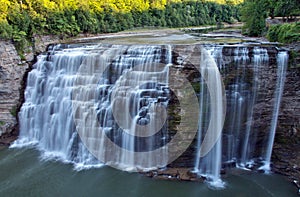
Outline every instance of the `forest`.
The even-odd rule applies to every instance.
[[[300,23],[288,23],[275,25],[268,28],[266,28],[266,18],[282,17],[284,22],[290,22],[295,21],[296,16],[300,16],[300,0],[245,0],[241,8],[242,21],[245,22],[244,28],[244,33],[253,36],[261,36],[266,34],[270,41],[291,42],[300,41]]]
[[[16,43],[21,43],[25,40],[31,39],[35,34],[46,34],[59,35],[63,37],[75,36],[81,33],[90,33],[92,34],[117,32],[130,29],[149,27],[183,27],[207,25],[212,25],[223,22],[232,23],[243,20],[245,24],[243,32],[251,36],[259,36],[266,33],[265,20],[268,17],[283,16],[290,19],[299,14],[300,0],[212,0],[92,0],[88,0],[84,1],[80,0],[0,0],[0,39],[11,39]],[[285,28],[292,29],[293,38],[298,35],[299,23]],[[276,41],[277,32],[277,28],[267,35],[272,39]]]

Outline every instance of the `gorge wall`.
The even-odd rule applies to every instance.
[[[25,56],[25,60],[21,60],[14,45],[11,41],[0,41],[0,107],[0,144],[8,145],[17,138],[19,132],[17,116],[19,110],[24,101],[24,91],[26,86],[27,74],[31,69],[30,67],[34,62],[34,56],[43,52],[44,52],[49,44],[56,43],[60,40],[58,36],[42,36],[36,35],[33,43],[33,47],[30,47],[29,52],[24,54]]]
[[[299,47],[295,50],[294,46],[291,53],[298,54],[290,59],[287,69],[283,95],[281,102],[274,144],[271,162],[272,171],[286,176],[300,188],[300,123],[300,68]],[[276,72],[277,68],[276,58],[277,50],[272,47],[268,47],[269,65],[261,69],[261,73],[259,77],[259,85],[263,89],[258,93],[258,97],[254,107],[253,122],[253,127],[257,132],[257,144],[252,145],[258,147],[257,151],[254,154],[258,157],[262,150],[259,147],[267,141],[265,134],[270,130],[270,126],[273,110],[272,106],[274,102],[274,97],[277,74]],[[192,166],[192,161],[190,155],[194,154],[195,149],[191,147],[176,161],[170,166],[175,167]],[[234,53],[230,50],[224,47],[222,53],[224,57],[216,58],[229,68],[234,60]],[[226,87],[230,82],[237,73],[235,69],[230,70],[232,71],[226,71],[228,75],[223,75],[225,84]],[[187,67],[187,73],[193,76],[193,70]],[[248,68],[250,73],[254,71],[251,64]],[[253,52],[250,46],[249,51]]]
[[[298,52],[298,60],[297,58],[290,62],[287,72],[284,94],[283,95],[276,134],[275,139],[272,158],[273,162],[273,170],[276,172],[290,177],[291,180],[294,180],[294,182],[300,189],[300,67],[299,50]]]
[[[28,68],[28,64],[21,62],[21,59],[18,55],[16,50],[14,46],[11,42],[5,41],[0,41],[0,56],[1,60],[0,65],[0,135],[1,139],[0,144],[8,144],[17,137],[18,133],[17,113],[22,103],[22,101],[24,90],[25,73]]]

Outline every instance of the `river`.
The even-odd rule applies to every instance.
[[[16,149],[2,148],[0,151],[0,196],[106,196],[104,197],[117,196],[143,197],[152,196],[184,196],[188,197],[197,196],[228,196],[232,197],[237,196],[241,197],[264,196],[276,196],[280,197],[285,196],[296,196],[297,190],[294,186],[283,177],[273,174],[268,175],[243,171],[236,173],[234,171],[224,177],[226,185],[225,189],[218,190],[210,189],[205,183],[197,182],[185,182],[161,180],[157,180],[149,178],[137,173],[131,173],[119,171],[109,167],[105,167],[76,171],[71,164],[65,164],[59,161],[49,160],[43,160],[40,153],[33,148]]]

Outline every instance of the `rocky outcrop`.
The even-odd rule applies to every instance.
[[[149,177],[156,179],[168,180],[187,181],[202,181],[205,179],[203,178],[198,176],[188,168],[165,168],[167,169],[155,170],[147,172],[140,172],[143,174]]]
[[[36,61],[35,58],[37,55],[45,51],[48,45],[61,41],[58,36],[45,36],[35,35],[31,43],[33,47],[29,46],[29,52],[24,53],[25,61],[21,60],[21,59],[16,50],[14,45],[9,41],[0,41],[0,56],[1,60],[0,65],[0,145],[3,144],[7,145],[17,138],[18,134],[18,124],[17,115],[19,110],[21,106],[24,101],[24,91],[26,86],[27,74],[31,69],[31,65]]]
[[[23,78],[25,73],[28,68],[28,63],[22,63],[13,44],[7,41],[0,41],[0,56],[1,60],[0,65],[0,133],[1,139],[0,143],[8,143],[12,140],[7,139],[17,135],[17,113],[21,103],[23,92],[22,88]]]
[[[36,55],[40,54],[46,51],[46,49],[50,44],[57,43],[60,41],[63,41],[58,37],[60,36],[47,35],[43,36],[39,35],[35,35],[33,41],[33,46],[34,46],[33,50],[35,54]]]

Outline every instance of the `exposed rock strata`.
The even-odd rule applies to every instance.
[[[298,59],[290,63],[286,77],[285,88],[282,100],[281,105],[280,113],[278,119],[278,123],[272,157],[273,165],[273,171],[288,176],[300,189],[300,66],[300,53],[299,55],[300,50],[298,50]]]
[[[29,64],[22,63],[20,58],[17,53],[13,44],[9,42],[1,41],[0,44],[0,60],[1,58],[0,67],[0,133],[1,139],[0,143],[8,144],[8,143],[17,136],[17,113],[22,101],[23,94],[22,86],[24,74],[25,74]]]

